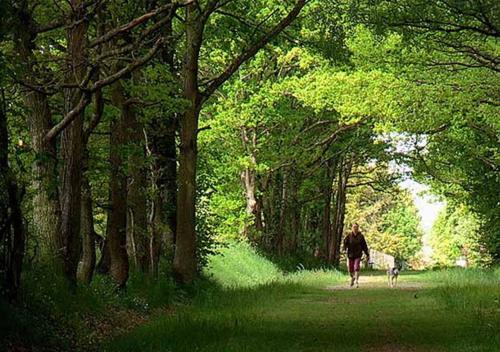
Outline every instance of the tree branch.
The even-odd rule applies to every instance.
[[[308,1],[305,0],[298,0],[294,7],[286,17],[281,20],[278,24],[267,33],[257,42],[248,48],[236,58],[234,60],[219,76],[212,81],[202,93],[202,103],[206,101],[216,90],[238,70],[241,65],[253,57],[260,49],[266,45],[292,23],[299,14]]]
[[[98,45],[109,41],[118,35],[122,33],[127,32],[140,25],[146,22],[152,18],[162,13],[170,10],[169,17],[172,17],[174,14],[176,9],[180,7],[185,6],[193,2],[195,0],[189,0],[183,3],[170,3],[160,7],[155,10],[136,18],[120,27],[114,29],[95,39],[89,43],[89,48],[92,48]]]
[[[162,45],[164,41],[161,37],[149,52],[143,57],[131,63],[122,69],[111,75],[94,83],[88,88],[82,90],[82,96],[77,106],[68,113],[59,123],[52,127],[52,129],[48,131],[45,137],[46,141],[50,141],[54,138],[72,122],[85,108],[90,102],[93,93],[104,87],[112,84],[133,71],[144,65],[155,55]]]

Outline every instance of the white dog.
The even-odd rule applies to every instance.
[[[392,267],[387,270],[388,280],[388,284],[390,287],[394,287],[397,285],[397,281],[399,273],[399,268],[397,267]]]

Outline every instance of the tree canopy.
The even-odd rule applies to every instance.
[[[190,284],[198,277],[217,244],[232,239],[247,240],[275,258],[309,258],[321,265],[341,266],[341,240],[353,222],[361,222],[371,246],[403,260],[417,259],[422,243],[420,220],[411,195],[398,184],[409,177],[430,187],[430,191],[473,220],[463,224],[448,210],[437,223],[453,230],[435,229],[451,243],[436,262],[449,266],[465,238],[482,245],[469,247],[475,253],[486,253],[498,262],[500,255],[500,193],[498,37],[499,10],[497,1],[330,1],[300,0],[279,2],[230,0],[158,1],[112,1],[72,0],[64,3],[26,0],[2,2],[0,36],[1,146],[1,216],[2,272],[19,278],[24,253],[33,266],[51,267],[76,289],[78,282],[91,283],[95,273],[109,275],[120,290],[126,287],[130,272],[138,271],[157,279],[165,262],[167,276],[182,284]],[[468,229],[459,242],[454,236],[464,227]],[[20,286],[3,274],[8,286]]]

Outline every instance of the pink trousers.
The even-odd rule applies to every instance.
[[[358,272],[360,271],[360,266],[361,258],[348,258],[349,273]]]

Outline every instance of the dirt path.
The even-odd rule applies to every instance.
[[[425,288],[425,286],[422,282],[414,281],[402,276],[395,285],[393,288],[389,286],[387,277],[383,275],[378,274],[376,275],[364,275],[360,276],[359,281],[359,287],[350,287],[349,283],[333,285],[326,288],[329,290],[344,290],[367,289],[381,289],[404,290],[417,290]]]

